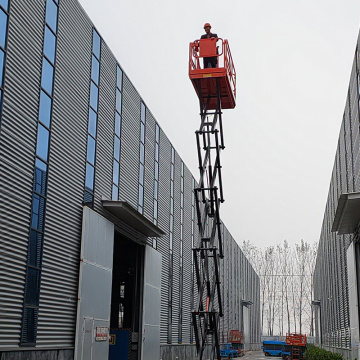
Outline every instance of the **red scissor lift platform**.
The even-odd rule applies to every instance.
[[[286,344],[291,346],[291,355],[290,359],[293,360],[298,360],[296,359],[303,360],[304,356],[307,340],[306,334],[291,333],[287,333],[286,336]]]
[[[220,38],[206,39],[196,40],[190,44],[189,53],[189,76],[200,100],[203,102],[204,108],[207,104],[207,110],[215,110],[218,103],[217,95],[220,95],[221,105],[221,109],[233,109],[236,104],[236,73],[229,46],[228,41]],[[203,68],[200,59],[205,57],[217,57],[217,68]],[[217,43],[222,43],[218,47]],[[221,50],[219,53],[219,47]],[[217,90],[219,87],[219,93]]]
[[[230,344],[226,344],[227,349],[220,350],[220,319],[223,315],[220,275],[220,260],[224,258],[223,249],[223,240],[219,210],[220,204],[224,203],[220,157],[221,151],[225,148],[222,123],[222,110],[235,108],[236,84],[236,76],[233,62],[227,40],[214,38],[198,40],[190,43],[189,64],[189,76],[199,99],[201,123],[196,133],[200,179],[194,190],[195,206],[198,221],[199,239],[193,247],[194,264],[198,294],[192,313],[194,331],[197,354],[197,360],[205,358],[221,360],[221,353],[225,350],[234,355],[237,351],[231,350]],[[217,67],[203,68],[201,58],[213,58],[205,61]]]

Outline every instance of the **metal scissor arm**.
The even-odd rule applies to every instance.
[[[218,81],[216,85],[217,91],[217,105],[215,110],[208,111],[209,97],[206,101],[200,100],[200,108],[201,124],[196,136],[200,177],[198,187],[194,189],[199,237],[198,244],[193,249],[194,262],[198,293],[198,297],[192,315],[197,351],[197,359],[202,360],[206,347],[210,347],[212,359],[221,359],[220,354],[219,317],[223,316],[220,281],[220,268],[219,263],[223,256],[223,242],[221,228],[221,222],[219,213],[220,205],[224,200],[223,195],[220,156],[221,150],[225,148],[222,130],[222,116],[219,86]],[[201,95],[201,86],[197,90]]]

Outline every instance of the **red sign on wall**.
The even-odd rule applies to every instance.
[[[108,339],[108,328],[106,327],[96,327],[96,332],[95,341],[107,341]]]

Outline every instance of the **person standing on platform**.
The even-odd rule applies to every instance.
[[[211,33],[211,27],[210,23],[205,23],[204,28],[204,29],[206,33],[200,37],[202,38],[200,39],[212,39],[213,41],[217,41],[218,36],[214,33]],[[204,64],[204,68],[216,68],[217,66],[217,57],[205,57],[203,58]]]

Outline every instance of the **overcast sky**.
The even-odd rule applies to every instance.
[[[237,73],[237,107],[233,110],[225,110],[223,116],[226,149],[222,153],[223,177],[225,201],[221,207],[221,218],[239,244],[246,239],[261,247],[282,242],[285,238],[292,244],[302,239],[311,243],[319,238],[334,159],[360,24],[360,0],[237,0],[207,1],[185,0],[178,1],[164,0],[80,0],[81,4],[183,160],[198,180],[195,133],[200,121],[197,97],[188,77],[188,43],[203,34],[203,23],[210,22],[215,33],[229,41]]]

